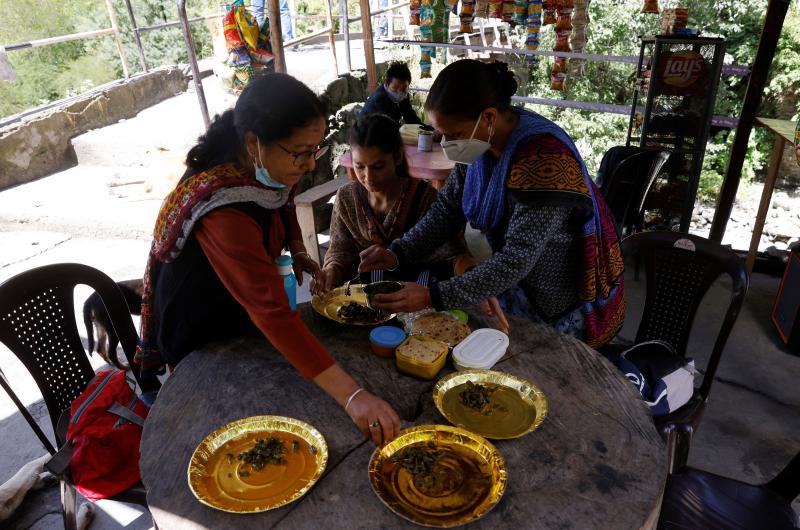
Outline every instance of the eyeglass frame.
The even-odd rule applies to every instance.
[[[299,167],[307,161],[305,160],[302,162],[298,163],[298,158],[305,156],[305,157],[312,156],[315,161],[318,160],[327,153],[330,148],[330,143],[326,140],[325,140],[314,148],[314,149],[297,153],[289,150],[278,143],[275,144],[281,148],[284,152],[293,157],[293,163],[294,167]]]

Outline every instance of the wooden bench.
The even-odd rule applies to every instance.
[[[302,232],[303,242],[307,251],[312,259],[321,266],[322,265],[317,234],[328,228],[330,224],[330,214],[325,215],[320,210],[340,188],[350,181],[345,177],[339,177],[311,188],[295,196],[296,215]]]

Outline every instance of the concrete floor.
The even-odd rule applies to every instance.
[[[180,173],[180,160],[202,127],[194,93],[187,92],[144,111],[136,118],[75,138],[80,165],[74,168],[0,193],[0,282],[34,266],[59,262],[83,262],[99,268],[117,280],[142,277],[153,221],[163,196]],[[800,378],[800,358],[787,353],[768,319],[780,279],[757,274],[753,278],[745,305],[724,354],[703,424],[695,439],[690,456],[691,465],[758,484],[774,475],[800,448],[800,394],[796,386]],[[0,483],[7,481],[21,466],[45,452],[5,394],[0,392]],[[727,302],[724,280],[719,281],[704,302],[694,326],[689,348],[702,370]],[[48,529],[61,527],[57,487],[31,493],[15,516],[0,528]],[[35,386],[11,353],[0,346],[0,366],[40,424],[49,431],[46,414]],[[124,528],[130,530],[150,528],[149,518],[134,508],[105,501],[98,503],[98,515],[92,529]],[[638,322],[645,287],[630,276],[627,280],[629,317],[622,335],[631,338]],[[204,85],[212,112],[220,112],[233,101],[209,78]],[[479,234],[470,232],[468,240],[477,254],[486,256],[486,247]],[[89,293],[85,288],[76,290],[76,311]],[[300,298],[308,299],[307,289],[302,288]],[[314,71],[317,79],[331,74]],[[94,366],[102,366],[95,355]]]

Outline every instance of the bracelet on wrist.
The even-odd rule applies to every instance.
[[[399,259],[396,253],[389,249],[386,249],[395,259],[396,264],[394,268],[388,268],[387,270],[391,272],[392,271],[396,271],[400,264],[399,263]]]
[[[365,390],[361,387],[359,387],[352,393],[350,395],[347,399],[344,406],[344,410],[347,412],[347,410],[353,399],[361,392]]]

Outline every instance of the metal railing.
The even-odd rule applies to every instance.
[[[127,63],[116,16],[110,0],[105,0],[111,27],[102,29],[31,40],[26,42],[16,43],[4,46],[5,51],[15,51],[40,47],[63,43],[73,41],[110,35],[114,36],[117,49],[120,59],[125,79],[129,78],[129,72]]]

